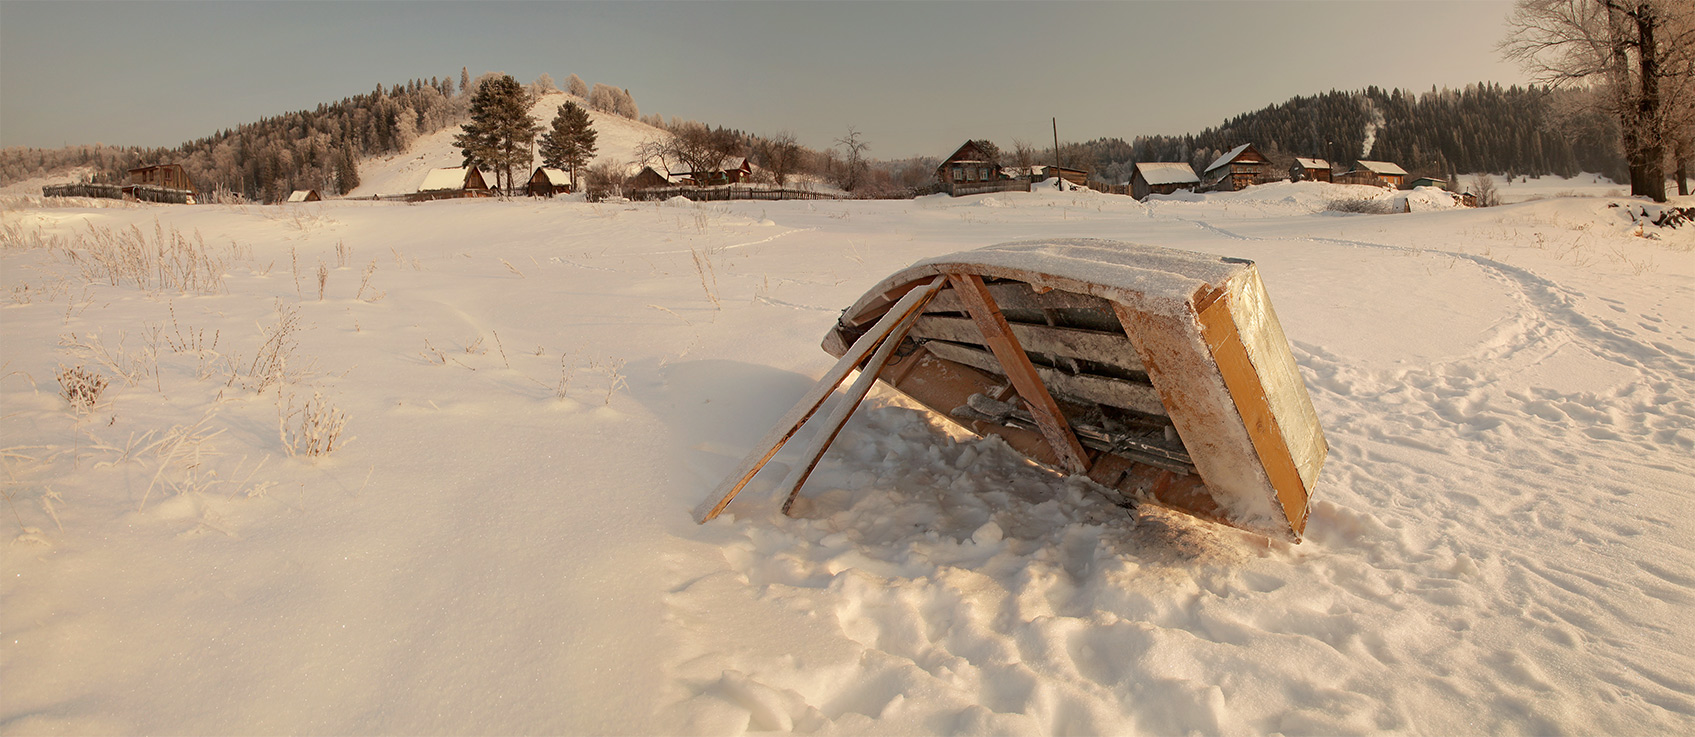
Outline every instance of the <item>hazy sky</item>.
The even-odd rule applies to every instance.
[[[412,78],[504,71],[526,83],[546,72],[562,85],[568,74],[629,89],[643,114],[676,115],[758,133],[792,130],[805,145],[824,148],[853,124],[863,133],[875,157],[944,156],[967,137],[1051,142],[1050,118],[1057,116],[1062,140],[1193,132],[1295,95],[1377,86],[1419,90],[1484,81],[1523,83],[1518,68],[1500,61],[1494,49],[1511,3],[1482,0],[1335,0],[1327,2],[618,2],[2,2],[0,6],[0,146],[56,147],[76,143],[171,146],[269,115],[307,108]]]

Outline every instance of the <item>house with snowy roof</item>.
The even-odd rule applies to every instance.
[[[488,196],[492,189],[488,183],[495,176],[491,173],[486,174],[473,167],[449,167],[429,170],[418,187],[417,191],[406,198],[411,201],[419,201],[466,197]]]
[[[1328,182],[1332,181],[1332,168],[1330,163],[1324,159],[1296,157],[1290,168],[1290,180],[1295,181],[1319,181]]]
[[[626,181],[626,185],[633,190],[693,184],[693,180],[658,170],[651,166],[644,166],[639,172]]]
[[[1200,179],[1191,166],[1185,162],[1138,162],[1135,166],[1129,185],[1129,195],[1139,200],[1153,194],[1170,194],[1180,189],[1193,191],[1199,184]]]
[[[1404,169],[1395,164],[1388,162],[1360,160],[1356,162],[1355,169],[1335,177],[1336,183],[1358,184],[1387,187],[1393,189],[1400,189],[1408,174]]]
[[[1202,188],[1212,190],[1235,191],[1264,181],[1269,162],[1252,143],[1245,143],[1222,155],[1204,170],[1201,177]]]
[[[550,197],[557,195],[572,192],[572,181],[569,173],[560,169],[544,167],[538,167],[532,175],[527,184],[526,190],[530,196]]]
[[[286,201],[290,203],[317,202],[323,199],[316,189],[308,189],[306,190],[295,190],[291,192]]]
[[[739,183],[751,178],[753,167],[746,157],[732,157],[722,161],[717,168],[705,171],[695,172],[689,172],[680,176],[690,180],[698,186],[713,186]]]

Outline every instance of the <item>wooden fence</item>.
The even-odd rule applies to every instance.
[[[952,183],[947,190],[950,195],[956,197],[977,194],[1010,191],[1020,191],[1027,192],[1031,191],[1031,183],[1026,179],[1015,179],[984,182],[960,183]]]
[[[73,184],[52,185],[44,186],[42,192],[45,197],[83,197],[117,199],[122,199],[123,195],[120,185],[107,184],[77,183]]]
[[[781,188],[754,188],[731,185],[715,187],[657,187],[634,190],[628,194],[633,200],[662,200],[680,196],[695,201],[757,200],[762,201],[840,199],[838,195],[808,190]]]

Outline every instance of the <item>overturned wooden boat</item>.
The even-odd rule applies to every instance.
[[[1103,240],[1020,241],[922,261],[885,279],[845,311],[822,345],[842,360],[741,465],[696,513],[701,521],[714,517],[856,366],[862,376],[785,483],[792,498],[873,380],[882,380],[925,406],[980,435],[997,435],[1028,458],[1064,473],[1086,474],[1123,502],[1145,501],[1274,538],[1299,542],[1327,447],[1305,386],[1253,262]]]

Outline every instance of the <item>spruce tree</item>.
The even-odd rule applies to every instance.
[[[462,126],[462,132],[454,141],[464,155],[464,165],[492,169],[502,174],[503,189],[512,187],[512,169],[516,166],[527,167],[531,159],[529,148],[540,128],[529,114],[528,98],[520,84],[510,74],[484,80],[471,100],[470,109],[471,121]]]
[[[543,165],[570,171],[572,182],[577,182],[578,171],[587,166],[597,148],[597,133],[592,127],[588,112],[574,102],[568,101],[559,107],[551,123],[551,130],[542,136],[540,149]]]

